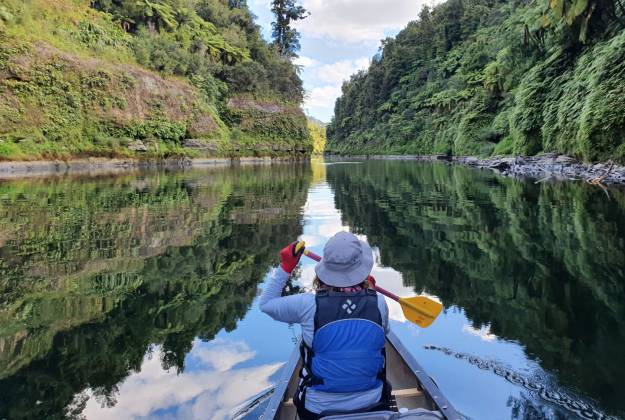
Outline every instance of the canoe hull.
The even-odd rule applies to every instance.
[[[387,336],[386,346],[387,368],[387,378],[393,389],[393,394],[397,409],[415,409],[422,408],[433,411],[437,410],[448,420],[457,420],[461,418],[433,381],[426,373],[394,333],[390,332]],[[262,417],[263,419],[292,420],[298,419],[296,409],[292,402],[298,384],[301,361],[298,345],[285,366],[274,393]]]

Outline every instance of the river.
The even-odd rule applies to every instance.
[[[374,274],[380,285],[404,297],[424,292],[443,301],[444,313],[426,330],[405,321],[398,306],[390,301],[391,326],[460,413],[471,419],[553,419],[625,416],[625,228],[625,192],[576,183],[539,183],[504,178],[490,172],[438,163],[385,161],[343,162],[314,161],[309,164],[280,164],[172,172],[150,172],[115,176],[12,180],[0,182],[0,419],[48,419],[59,418],[116,419],[229,418],[275,382],[296,341],[299,328],[275,322],[258,310],[257,299],[269,271],[278,264],[278,249],[300,236],[318,254],[329,237],[341,230],[352,231],[373,245],[376,258]],[[305,289],[311,286],[314,263],[304,260],[291,285]],[[248,413],[247,418],[258,418],[262,405]]]

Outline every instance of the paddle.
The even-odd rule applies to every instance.
[[[409,297],[407,298],[400,297],[376,285],[374,287],[376,291],[386,296],[400,304],[404,315],[406,319],[418,325],[423,328],[428,328],[438,316],[442,310],[442,304],[424,296]],[[304,241],[300,241],[295,247],[295,252],[299,252],[303,248],[303,254],[316,261],[321,261],[321,257],[313,252],[306,249]]]

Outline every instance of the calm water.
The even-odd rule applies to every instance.
[[[48,419],[66,417],[95,419],[170,418],[229,418],[274,382],[293,347],[298,328],[274,322],[258,310],[256,299],[268,271],[278,263],[277,250],[299,236],[319,253],[326,239],[342,229],[364,236],[375,248],[377,262],[374,274],[381,285],[403,296],[423,292],[439,297],[446,309],[432,327],[424,330],[404,321],[399,308],[391,303],[392,327],[460,412],[472,419],[574,418],[587,405],[595,408],[586,415],[625,416],[625,193],[612,190],[610,200],[599,188],[578,184],[538,184],[517,181],[466,168],[414,162],[315,163],[307,164],[213,169],[202,171],[91,178],[0,182],[0,419]],[[294,284],[310,287],[313,265],[306,260]],[[247,417],[257,418],[260,406]]]

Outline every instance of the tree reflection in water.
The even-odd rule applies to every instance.
[[[145,361],[152,369],[157,360],[162,371],[183,372],[188,351],[215,337],[220,330],[232,330],[250,307],[259,283],[270,266],[276,263],[276,248],[301,234],[300,210],[306,199],[311,169],[305,165],[279,165],[269,168],[247,167],[188,173],[161,173],[117,178],[11,182],[0,185],[0,369],[0,418],[55,418],[81,414],[87,405],[84,389],[102,406],[116,406],[120,385],[129,374],[140,371]],[[275,372],[275,365],[264,368]]]
[[[446,306],[456,305],[464,309],[477,330],[486,325],[499,337],[520,342],[529,356],[537,359],[545,369],[556,373],[563,383],[599,401],[607,411],[625,413],[625,381],[625,294],[625,193],[617,190],[611,192],[612,200],[608,200],[601,190],[579,183],[537,185],[463,167],[429,163],[371,161],[360,165],[329,165],[326,178],[334,191],[336,207],[342,212],[343,224],[351,226],[355,232],[366,235],[370,243],[381,250],[381,263],[401,272],[405,283],[413,286],[416,291],[426,291],[440,297]]]

